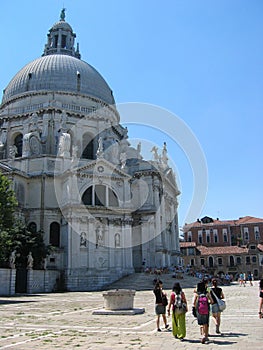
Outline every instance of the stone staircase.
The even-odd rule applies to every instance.
[[[105,290],[118,289],[133,289],[139,291],[148,290],[152,290],[154,286],[153,279],[158,278],[163,282],[163,286],[165,290],[170,290],[175,282],[179,282],[183,288],[189,287],[189,288],[193,287],[194,288],[199,280],[197,278],[184,274],[182,279],[177,279],[172,277],[172,273],[162,274],[161,275],[149,274],[143,273],[135,273],[124,277],[116,281],[104,288]]]

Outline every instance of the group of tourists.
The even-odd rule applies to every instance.
[[[248,281],[251,287],[252,285],[253,287],[253,274],[249,273],[248,275],[245,273],[240,273],[238,277],[239,284],[240,286],[244,286],[244,287],[246,286],[246,282]]]
[[[201,343],[204,344],[209,341],[208,337],[209,329],[209,320],[211,312],[216,328],[216,333],[220,334],[221,313],[225,308],[224,295],[222,289],[217,284],[217,279],[212,279],[212,287],[208,288],[208,281],[204,279],[197,284],[197,288],[194,290],[192,304],[192,315],[197,318],[197,322],[200,327]],[[167,310],[168,316],[172,315],[172,333],[174,337],[182,341],[186,338],[186,321],[185,316],[188,309],[188,305],[186,297],[179,282],[174,283],[169,300],[168,300],[167,295],[164,291],[162,281],[158,280],[156,283],[153,291],[155,295],[155,312],[157,316],[157,331],[161,332],[160,323],[160,316],[162,316],[165,328],[165,329],[169,329],[170,327],[167,322],[166,311],[167,306]]]

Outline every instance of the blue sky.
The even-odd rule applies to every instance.
[[[263,2],[259,0],[195,0],[165,0],[161,2],[156,0],[51,0],[39,1],[27,0],[22,1],[14,0],[9,2],[2,1],[0,7],[1,41],[0,87],[2,91],[19,69],[42,54],[48,31],[58,19],[62,7],[66,7],[66,18],[77,35],[76,41],[79,42],[82,59],[95,67],[102,75],[111,87],[117,103],[134,102],[152,104],[169,111],[183,120],[198,140],[206,158],[209,182],[206,200],[202,210],[197,217],[189,217],[189,208],[193,194],[199,188],[194,188],[194,173],[187,157],[178,143],[162,131],[149,127],[129,126],[129,137],[137,141],[142,138],[161,147],[166,140],[170,160],[175,166],[181,192],[179,208],[179,221],[180,225],[206,215],[223,219],[234,219],[247,215],[263,218],[263,164],[262,160],[263,140],[262,134],[263,100],[263,47],[262,43],[263,31]],[[150,157],[149,150],[144,149],[142,153]]]

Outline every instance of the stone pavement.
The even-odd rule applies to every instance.
[[[154,309],[154,297],[152,291],[152,276],[141,274],[136,274],[125,278],[110,287],[119,288],[136,289],[134,307],[145,308],[145,313],[141,315],[126,316],[116,315],[93,315],[92,311],[103,308],[102,292],[86,292],[64,293],[34,295],[7,297],[0,297],[0,349],[15,349],[19,350],[30,349],[101,349],[105,350],[120,349],[147,349],[151,350],[164,349],[230,349],[263,350],[263,319],[258,319],[258,309],[259,297],[258,282],[254,282],[254,286],[239,287],[237,283],[222,287],[227,301],[227,308],[222,315],[221,335],[216,335],[214,323],[210,319],[210,339],[209,344],[200,344],[199,326],[189,311],[186,316],[187,334],[185,342],[181,342],[173,337],[171,331],[156,332],[156,327]],[[184,288],[190,307],[192,302],[193,288],[198,280],[189,277],[179,281]],[[164,288],[169,292],[175,280],[168,275],[163,275]]]

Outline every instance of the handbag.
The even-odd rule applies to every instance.
[[[168,300],[166,295],[164,294],[162,294],[162,304],[163,306],[167,306],[168,304]]]
[[[226,305],[225,301],[217,297],[217,296],[211,288],[211,290],[215,298],[218,305],[219,311],[221,311],[221,312],[225,310],[226,309]]]

